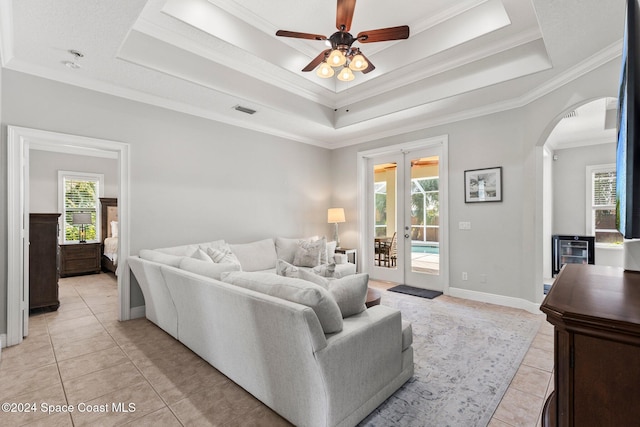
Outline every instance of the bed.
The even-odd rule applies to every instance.
[[[118,215],[117,198],[100,198],[101,206],[101,232],[102,242],[101,249],[102,253],[101,262],[102,270],[106,272],[111,272],[117,275],[118,247]]]

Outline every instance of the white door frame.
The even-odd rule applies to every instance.
[[[7,285],[7,347],[22,342],[28,314],[28,273],[29,267],[28,246],[23,243],[28,241],[28,226],[29,204],[28,196],[29,180],[29,149],[36,149],[100,157],[116,158],[118,162],[118,208],[120,236],[119,241],[119,257],[118,291],[120,308],[119,320],[130,320],[130,275],[126,260],[129,256],[130,244],[129,178],[130,172],[129,144],[125,143],[13,126],[8,126],[7,151],[8,194],[7,207],[8,238]]]
[[[368,209],[367,178],[367,162],[369,158],[392,153],[404,152],[433,147],[438,145],[442,147],[442,152],[440,160],[440,187],[441,191],[440,208],[440,235],[441,239],[440,260],[443,288],[443,294],[449,294],[449,246],[448,181],[448,135],[442,135],[436,137],[363,151],[357,152],[358,200],[359,232],[360,236],[359,243],[363,271],[369,273],[369,264],[368,260],[372,259],[372,247],[367,240],[367,215]]]

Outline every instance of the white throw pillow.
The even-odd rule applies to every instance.
[[[312,271],[316,274],[320,276],[327,277],[334,277],[335,267],[335,263],[330,263],[332,264],[322,264],[313,268]]]
[[[193,259],[200,260],[200,261],[213,263],[213,262],[210,256],[203,250],[199,248],[191,255],[192,260]]]
[[[297,239],[277,237],[275,240],[275,246],[278,259],[281,259],[291,264],[294,260],[295,254],[299,244],[299,242],[306,239]]]
[[[215,248],[207,248],[207,254],[214,263],[227,263],[236,264],[240,265],[240,263],[236,256],[227,248],[213,249]]]
[[[204,261],[192,258],[184,257],[179,265],[179,268],[204,276],[220,280],[222,272],[240,271],[240,265],[231,263],[215,263],[210,260],[208,261]]]
[[[320,265],[322,251],[326,251],[326,241],[320,240],[315,241],[300,241],[296,250],[293,262],[293,265],[305,267],[315,267]]]
[[[253,272],[226,272],[222,275],[222,281],[269,295],[307,306],[313,309],[325,333],[333,333],[341,331],[343,327],[341,312],[336,302],[327,290],[316,284],[300,279],[279,276],[271,273]]]
[[[281,259],[278,259],[276,265],[276,274],[282,276],[288,277],[299,278],[299,274],[297,273],[301,270],[299,268]]]
[[[298,275],[301,279],[310,281],[326,288],[335,300],[339,307],[343,318],[346,318],[359,313],[367,309],[365,305],[369,278],[367,273],[346,276],[338,279],[328,279],[317,275],[311,272],[300,270]]]

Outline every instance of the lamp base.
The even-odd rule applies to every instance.
[[[340,248],[340,244],[338,230],[338,223],[334,223],[335,227],[334,230],[334,234],[333,238],[336,243],[336,248]]]

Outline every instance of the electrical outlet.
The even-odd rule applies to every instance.
[[[462,272],[462,280],[464,281],[468,280],[468,276],[467,272]]]
[[[459,223],[459,229],[462,230],[470,230],[471,228],[471,224],[470,222],[462,221],[460,222]]]

